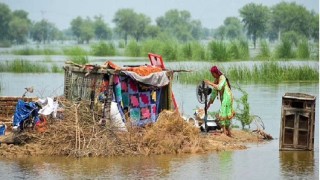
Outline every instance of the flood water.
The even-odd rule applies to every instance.
[[[247,150],[216,152],[205,154],[179,155],[167,155],[144,157],[89,158],[77,159],[62,157],[32,157],[12,160],[0,159],[0,179],[255,179],[319,179],[319,106],[318,101],[319,87],[319,83],[285,83],[276,85],[256,84],[239,84],[243,89],[248,92],[251,113],[261,117],[266,127],[265,131],[273,136],[276,139],[262,144],[251,144]],[[279,151],[279,143],[282,96],[287,92],[297,93],[296,92],[304,93],[316,96],[316,119],[314,151]],[[33,95],[41,97],[61,95],[63,92],[63,74],[24,74],[0,73],[0,81],[2,89],[0,96],[22,96],[25,87],[34,86],[36,90]],[[174,83],[173,90],[181,112],[188,117],[192,115],[196,107],[204,107],[196,100],[195,85],[186,85]],[[220,103],[216,102],[213,106],[210,107],[210,111],[217,111]],[[234,90],[235,98],[239,98],[241,94]]]

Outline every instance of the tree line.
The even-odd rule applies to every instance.
[[[318,41],[319,37],[319,14],[308,10],[303,6],[293,3],[281,2],[271,7],[265,6],[261,4],[251,3],[244,5],[239,11],[239,17],[226,17],[223,24],[216,29],[210,29],[202,26],[201,21],[193,19],[189,11],[173,9],[168,11],[162,16],[156,18],[154,26],[151,22],[151,18],[144,14],[135,12],[133,9],[119,9],[115,14],[112,21],[115,25],[115,28],[111,28],[104,20],[102,16],[84,17],[79,16],[71,20],[70,27],[66,30],[59,30],[54,23],[44,19],[38,22],[32,22],[28,17],[28,12],[21,10],[12,11],[6,4],[0,2],[0,44],[20,44],[27,43],[29,39],[41,43],[49,43],[52,41],[76,40],[79,44],[88,43],[92,40],[101,40],[124,39],[126,45],[129,38],[139,41],[150,38],[173,38],[179,41],[184,42],[195,40],[212,39],[212,38],[220,40],[249,39],[253,41],[255,48],[257,39],[261,38],[271,40],[269,41],[279,40],[283,37],[297,37],[311,40]]]

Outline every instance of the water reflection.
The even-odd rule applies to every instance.
[[[308,176],[314,172],[314,152],[312,151],[279,151],[279,154],[280,158],[279,158],[281,166],[281,171],[284,177],[289,178],[293,178],[299,176]]]
[[[233,168],[232,164],[232,152],[228,151],[224,151],[226,152],[222,152],[218,153],[219,159],[219,169],[221,173],[221,175],[219,177],[222,179],[231,179],[232,175]]]

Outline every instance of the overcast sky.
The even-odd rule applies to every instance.
[[[96,15],[102,15],[110,27],[114,27],[112,20],[117,10],[124,8],[131,8],[137,13],[143,13],[152,19],[154,25],[156,18],[164,15],[166,11],[173,9],[186,10],[191,13],[192,19],[196,20],[200,20],[203,26],[209,28],[216,28],[221,25],[226,17],[235,16],[239,16],[239,9],[251,2],[266,5],[270,7],[282,1],[283,0],[0,0],[0,2],[7,4],[11,10],[24,10],[29,13],[29,18],[33,21],[39,21],[44,18],[53,23],[61,30],[69,27],[71,20],[79,16],[92,18]],[[286,0],[286,2],[296,2],[297,4],[305,6],[308,10],[312,10],[319,13],[319,0]]]

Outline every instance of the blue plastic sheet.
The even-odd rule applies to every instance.
[[[38,107],[34,102],[24,102],[23,100],[19,99],[17,103],[15,113],[14,112],[13,126],[21,126],[24,120],[28,119],[30,116],[34,117],[35,123],[39,120]]]

